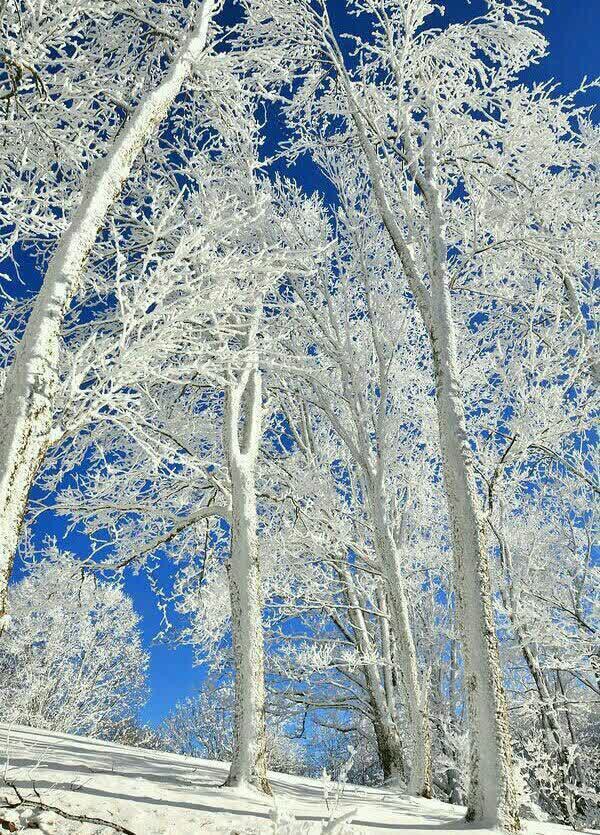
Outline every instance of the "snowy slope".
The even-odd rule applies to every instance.
[[[293,813],[297,823],[274,829],[269,802],[255,795],[239,793],[220,787],[227,773],[227,765],[218,762],[199,760],[72,736],[20,727],[9,728],[0,724],[1,773],[5,780],[15,784],[24,798],[56,807],[68,812],[113,822],[138,835],[246,835],[275,832],[279,835],[322,832],[320,822],[328,820],[330,815],[323,800],[323,787],[319,781],[278,774],[272,774],[273,786],[282,816]],[[461,823],[462,809],[434,801],[416,800],[384,790],[347,786],[342,800],[335,812],[336,816],[356,807],[353,827],[346,830],[354,835],[397,832],[405,835],[444,834],[458,831],[481,832]],[[53,813],[28,808],[23,812],[0,810],[0,820],[14,822],[19,831],[57,835],[109,835],[116,830],[105,825],[66,820]],[[543,823],[529,823],[527,835],[566,835],[571,830]],[[15,793],[4,784],[0,793],[14,801]],[[0,832],[10,831],[8,823],[0,824]]]

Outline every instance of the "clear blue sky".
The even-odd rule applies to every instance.
[[[585,74],[592,78],[600,74],[600,28],[598,24],[600,5],[597,0],[549,0],[547,4],[551,12],[546,21],[544,31],[550,43],[550,54],[543,64],[527,72],[530,80],[556,79],[566,90],[577,86]],[[187,647],[169,648],[152,641],[159,628],[159,615],[145,577],[128,576],[126,585],[142,618],[145,639],[151,658],[149,679],[151,694],[147,705],[142,713],[142,720],[157,723],[175,702],[189,695],[198,687],[203,675],[202,668],[193,667],[191,649]],[[446,18],[459,19],[476,15],[483,5],[479,0],[468,3],[464,0],[448,0]],[[57,535],[61,542],[64,531],[64,524],[47,513],[41,517],[38,534],[50,533]],[[314,170],[300,164],[294,167],[294,176],[311,190],[318,186]],[[72,534],[62,544],[77,553],[84,555],[87,551],[87,542],[83,536]],[[344,0],[330,0],[330,10],[335,21],[344,17]],[[31,287],[39,286],[39,277],[31,276]],[[596,94],[588,97],[587,102],[600,101]]]

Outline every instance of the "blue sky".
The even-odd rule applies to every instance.
[[[597,0],[553,0],[547,3],[551,13],[546,20],[544,31],[550,43],[550,56],[539,66],[528,71],[528,79],[537,81],[554,78],[565,91],[579,85],[583,76],[593,77],[600,74],[600,32],[597,23],[600,11]],[[203,668],[194,667],[191,648],[182,646],[174,648],[155,643],[153,639],[160,627],[160,618],[151,592],[143,575],[137,576],[129,575],[126,580],[126,587],[133,597],[136,608],[142,618],[144,637],[150,656],[149,682],[151,695],[141,717],[145,722],[156,723],[179,700],[194,692],[202,680]],[[38,532],[58,535],[60,544],[83,556],[88,551],[85,537],[73,533],[63,541],[64,524],[48,512],[41,517]],[[481,0],[448,0],[446,19],[459,19],[473,16],[482,8]],[[300,162],[293,169],[294,176],[311,191],[319,185],[314,169]],[[344,0],[330,0],[329,4],[334,21],[344,18]],[[39,286],[40,276],[31,275],[30,288]],[[587,96],[586,103],[598,102],[599,98],[597,92]],[[356,21],[352,25],[356,31]]]

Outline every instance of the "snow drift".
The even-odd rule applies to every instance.
[[[463,823],[464,809],[432,800],[415,799],[387,790],[346,785],[340,789],[341,797],[331,790],[326,801],[321,781],[274,773],[270,777],[275,797],[274,802],[255,793],[221,787],[228,774],[228,764],[202,760],[36,729],[0,724],[0,742],[2,746],[0,827],[5,831],[48,833],[54,835],[109,835],[114,832],[154,835],[256,835],[270,832],[279,835],[312,835],[336,832],[340,835],[379,834],[423,835],[428,832],[440,834],[462,831],[476,833],[486,831]],[[527,835],[567,835],[570,829],[541,822],[530,822],[526,826]],[[17,791],[25,802],[10,810],[6,805],[18,803]],[[67,818],[46,807],[55,807],[74,819]],[[88,823],[76,818],[96,818],[96,822]]]

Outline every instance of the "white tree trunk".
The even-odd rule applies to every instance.
[[[429,222],[429,249],[426,254],[430,269],[431,291],[427,289],[419,273],[415,259],[388,200],[384,175],[377,152],[369,138],[362,115],[340,54],[334,51],[332,55],[348,98],[350,110],[365,157],[376,201],[385,227],[396,251],[430,339],[436,386],[436,400],[445,489],[452,535],[458,617],[463,647],[469,719],[471,759],[467,819],[492,824],[512,832],[520,831],[519,804],[512,771],[512,756],[505,695],[501,675],[497,638],[495,630],[488,554],[483,533],[483,515],[479,509],[457,360],[455,334],[447,270],[447,256],[440,193],[432,184],[435,169],[430,141],[425,143],[424,158],[428,177],[420,176],[418,161],[414,161],[413,171],[423,195]]]
[[[257,535],[257,518],[255,484],[256,459],[261,436],[262,396],[260,372],[255,366],[242,375],[241,381],[228,392],[224,428],[224,443],[230,472],[232,516],[231,525],[231,554],[229,572],[235,681],[235,708],[234,753],[226,785],[240,787],[252,786],[267,794],[271,793],[267,775],[266,750],[264,663],[264,640],[262,624],[262,595]],[[243,424],[240,437],[240,423],[243,417]]]
[[[482,515],[479,511],[462,404],[454,387],[455,376],[442,360],[437,374],[438,382],[437,404],[440,423],[440,443],[444,467],[444,477],[452,535],[458,622],[462,640],[465,669],[465,685],[468,705],[471,752],[470,780],[467,819],[498,823],[510,831],[519,831],[518,802],[512,776],[512,761],[505,695],[502,682],[494,620],[488,553],[483,535]]]
[[[352,576],[348,566],[344,564],[340,571],[344,581],[349,607],[349,616],[358,647],[362,657],[365,680],[373,713],[373,721],[384,777],[388,784],[399,789],[403,783],[404,773],[404,759],[401,741],[393,712],[387,697],[385,687],[381,680],[376,659],[377,654],[370,634],[368,630]]]
[[[204,0],[194,28],[184,42],[163,82],[145,97],[128,120],[106,157],[98,163],[89,179],[82,201],[75,211],[54,255],[50,261],[41,289],[36,299],[22,339],[8,373],[0,408],[0,633],[5,622],[8,585],[30,488],[51,440],[53,410],[59,379],[58,365],[61,330],[65,314],[79,286],[88,256],[110,209],[120,192],[142,148],[167,113],[190,71],[206,46],[208,26],[215,7],[215,0]]]
[[[509,831],[520,831],[519,804],[512,771],[512,754],[506,700],[502,679],[494,617],[488,550],[484,535],[485,520],[478,499],[464,408],[464,398],[459,374],[447,268],[446,246],[443,237],[443,218],[439,192],[431,186],[426,196],[431,222],[431,278],[430,335],[436,384],[436,400],[444,478],[452,536],[459,629],[462,637],[469,719],[471,761],[467,819],[499,825]]]
[[[431,742],[426,697],[421,688],[417,656],[411,624],[407,599],[402,571],[393,537],[380,512],[374,509],[375,532],[375,548],[387,581],[387,589],[392,627],[395,638],[400,671],[407,697],[411,736],[411,770],[407,790],[409,794],[428,798],[432,797],[432,779]]]

